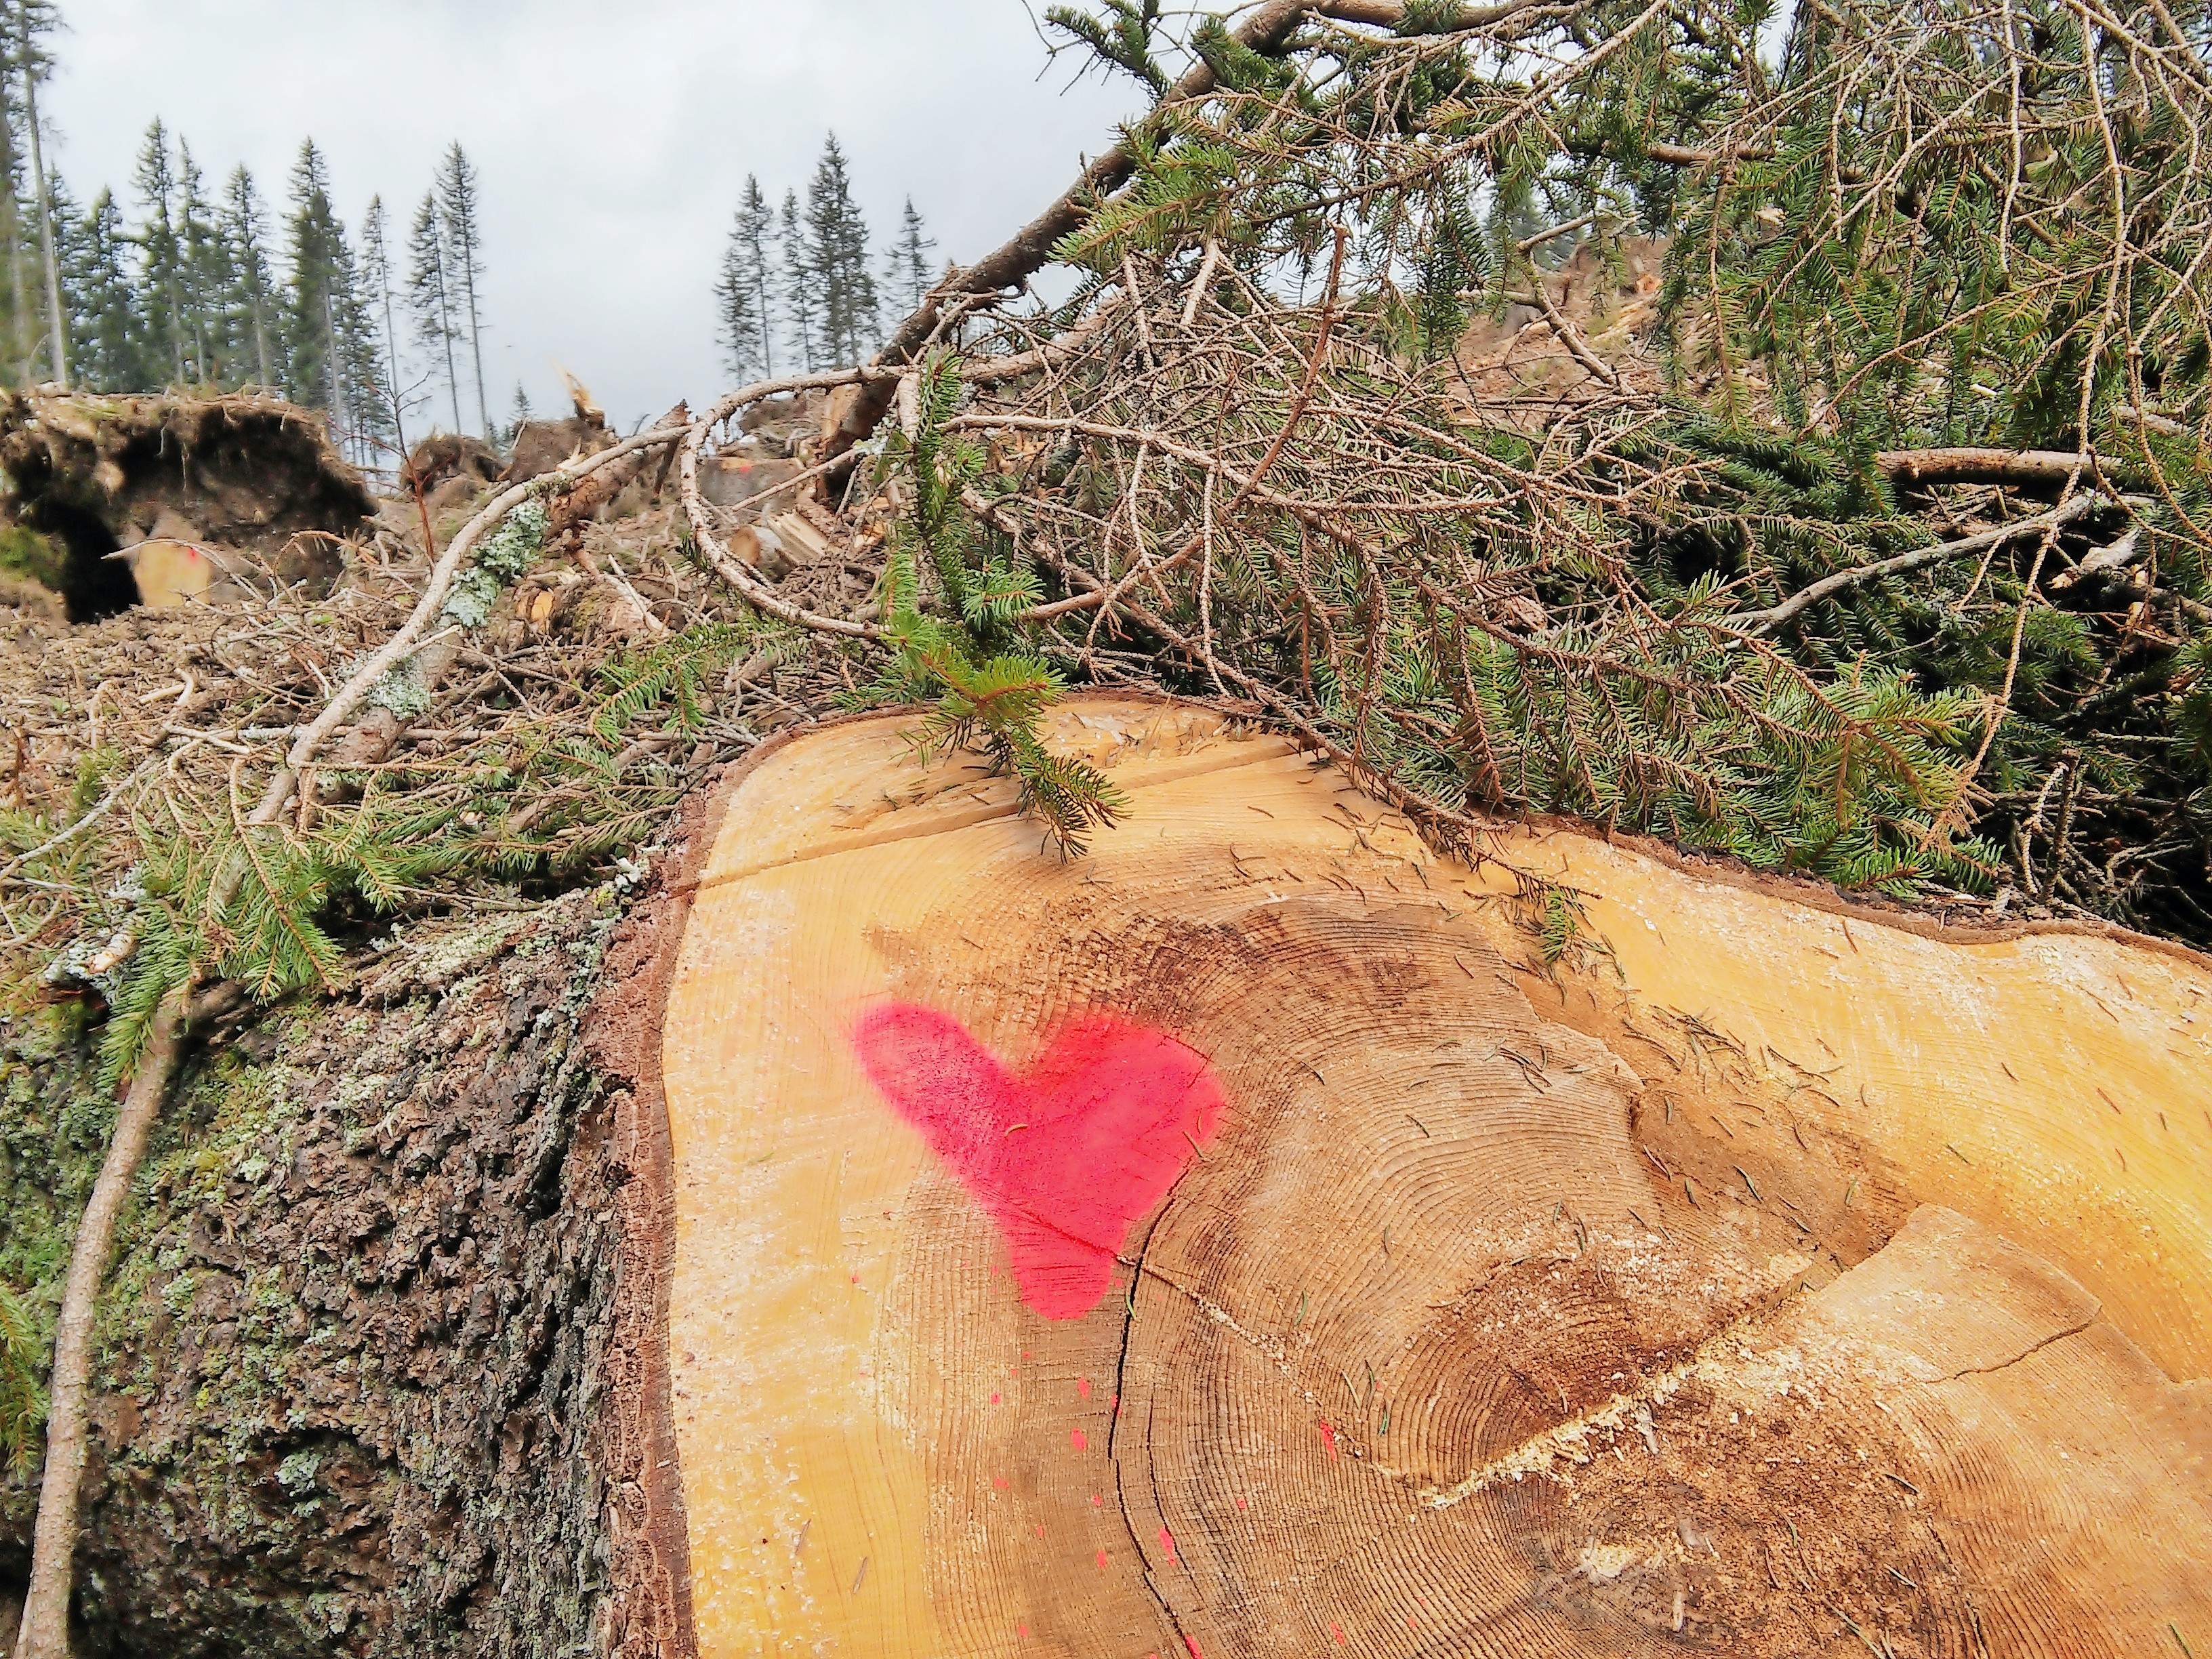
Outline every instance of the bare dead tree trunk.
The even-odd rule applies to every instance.
[[[262,295],[257,292],[252,300],[252,313],[259,383],[264,389],[274,390],[274,378],[266,325],[265,308]]]
[[[27,41],[24,80],[27,118],[36,186],[35,198],[38,208],[55,378],[65,389],[70,382],[68,319],[62,300],[50,185],[43,163],[41,125],[36,101],[36,73],[29,63]]]
[[[488,442],[492,436],[481,349],[481,328],[472,259],[464,268],[464,286],[471,326],[471,345],[479,400],[480,426]]]
[[[405,402],[400,385],[403,371],[397,350],[396,331],[391,287],[387,274],[382,284],[381,297],[385,319],[387,356],[392,376],[391,398],[398,453],[403,464],[411,452],[405,432]]]
[[[454,432],[458,434],[464,431],[459,392],[458,373],[454,353],[454,327],[444,264],[443,250],[438,253],[437,290],[441,342],[447,367]]]
[[[2065,483],[2070,480],[2118,479],[2140,471],[2136,464],[2122,459],[2074,451],[2005,449],[1967,447],[1880,452],[1875,463],[1895,483],[1923,488],[1970,483],[2030,487]]]
[[[329,404],[328,422],[334,442],[341,442],[357,457],[344,402],[340,366],[340,343],[335,320],[334,299],[328,280],[325,282],[323,295],[325,327],[326,360]]]
[[[29,312],[22,268],[22,230],[20,213],[13,190],[0,191],[0,226],[4,226],[5,253],[8,267],[14,325],[13,356],[23,367],[22,372],[27,379],[33,352],[27,336]],[[16,161],[11,123],[0,118],[0,176],[12,177]]]

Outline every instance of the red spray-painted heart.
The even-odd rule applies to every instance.
[[[1026,1302],[1047,1320],[1069,1320],[1090,1312],[1113,1285],[1115,1264],[1135,1224],[1158,1206],[1218,1122],[1224,1098],[1205,1058],[1171,1036],[1108,1015],[1090,1016],[1062,1030],[1025,1075],[1012,1075],[955,1018],[915,1004],[890,1002],[867,1011],[854,1027],[854,1048],[872,1082],[972,1192],[1006,1237],[1015,1279]]]

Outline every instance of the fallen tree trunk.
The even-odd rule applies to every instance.
[[[2011,450],[1984,447],[1952,447],[1881,452],[1875,457],[1877,465],[1897,484],[1929,488],[1966,483],[2039,488],[2079,483],[2087,488],[2109,479],[2116,483],[2135,479],[2142,470],[2138,463],[2081,452],[2048,450]]]
[[[2106,929],[1964,930],[1562,827],[1501,832],[1475,869],[1438,856],[1328,767],[1192,708],[1089,698],[1054,718],[1050,741],[1107,767],[1133,808],[1079,863],[1044,856],[1008,785],[966,759],[916,770],[898,718],[833,725],[769,750],[696,809],[647,898],[617,924],[604,894],[415,930],[325,1010],[222,1023],[188,1059],[109,1281],[89,1433],[78,1626],[92,1650],[193,1655],[603,1654],[1285,1651],[1411,1653],[1993,1653],[2136,1654],[2212,1638],[2199,1563],[2212,1536],[2207,1026],[2212,971],[2195,955]],[[5,1164],[10,1251],[66,1234],[100,1135],[70,1130],[70,1064],[16,1028],[6,1059],[71,1169]],[[0,1590],[21,1567],[28,1492],[0,1501]]]
[[[1517,1654],[2125,1654],[2212,1648],[2212,1303],[2211,966],[2184,950],[2093,928],[1966,932],[1564,827],[1501,831],[1476,867],[1437,857],[1394,816],[1287,745],[1175,705],[1091,698],[1061,711],[1053,741],[1107,768],[1133,809],[1081,863],[1044,859],[1009,787],[970,764],[910,774],[900,721],[860,721],[797,739],[752,764],[698,855],[658,1037],[671,1146],[664,1355],[676,1456],[651,1502],[684,1522],[690,1626],[663,1633],[669,1652]]]
[[[90,1334],[117,1223],[188,1038],[187,1015],[206,970],[197,964],[161,997],[146,1048],[70,1244],[69,1273],[58,1317],[47,1449],[19,1640],[25,1659],[64,1659],[68,1643],[90,1377]],[[565,535],[598,501],[608,478],[673,435],[656,429],[577,461],[540,480],[513,486],[476,517],[436,557],[413,611],[397,634],[361,663],[311,723],[301,729],[254,811],[238,824],[242,838],[274,824],[301,788],[313,787],[310,768],[325,743],[372,695],[387,672],[413,659],[428,628],[449,614],[443,606],[478,544],[514,509],[542,495],[562,496],[539,528]],[[264,867],[248,839],[214,879],[207,902],[214,914],[226,913],[251,868],[265,884]],[[356,746],[372,753],[388,752],[398,726],[385,723],[360,736]],[[434,678],[451,661],[442,657],[420,672]],[[467,626],[466,617],[453,617],[452,627]]]
[[[79,1220],[56,1328],[44,1467],[25,1598],[15,1642],[27,1659],[68,1659],[70,1607],[87,1446],[89,1374],[96,1314],[115,1227],[161,1111],[183,1035],[192,988],[185,985],[171,994],[156,1013],[140,1069],[118,1111],[100,1179],[95,1179]]]
[[[76,1592],[78,1651],[88,1655],[271,1659],[653,1651],[616,1585],[649,1583],[623,1510],[641,1458],[630,1452],[635,1345],[624,1323],[635,1198],[634,1095],[592,1010],[595,992],[628,958],[608,894],[582,892],[526,913],[487,913],[411,928],[339,1000],[238,1017],[199,1036],[186,1057],[124,1224],[98,1321]],[[0,1077],[16,1107],[0,1170],[0,1244],[12,1261],[66,1255],[76,1209],[101,1160],[103,1112],[89,1064],[58,1011],[0,1025]],[[22,1585],[37,1487],[0,1469],[0,1602]]]

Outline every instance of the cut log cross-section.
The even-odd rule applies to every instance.
[[[1108,768],[1133,809],[1079,861],[1045,856],[1006,785],[957,760],[922,770],[896,719],[828,726],[767,752],[736,781],[701,862],[659,1031],[670,1141],[667,1370],[696,1650],[704,1655],[1470,1656],[2212,1655],[2212,965],[2179,951],[2088,930],[1960,933],[1565,828],[1512,830],[1474,867],[1440,857],[1329,768],[1194,708],[1092,698],[1058,711],[1054,741]]]

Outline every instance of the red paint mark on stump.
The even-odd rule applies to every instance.
[[[1332,1425],[1326,1420],[1320,1420],[1319,1426],[1321,1434],[1327,1446],[1330,1461],[1334,1462],[1338,1460],[1340,1454],[1336,1432]]]
[[[1194,1638],[1186,1634],[1183,1638],[1192,1659],[1204,1659],[1200,1647]]]
[[[917,1005],[891,1001],[867,1011],[854,1026],[854,1047],[872,1084],[967,1186],[1004,1234],[1023,1299],[1046,1319],[1080,1318],[1105,1297],[1133,1226],[1162,1201],[1218,1124],[1224,1102],[1205,1057],[1170,1035],[1109,1015],[1088,1017],[1061,1030],[1025,1075],[1011,1074],[955,1018]]]
[[[1340,1625],[1332,1620],[1329,1627],[1335,1644],[1340,1647],[1346,1645],[1346,1639]]]
[[[1159,1536],[1161,1547],[1167,1560],[1172,1564],[1176,1559],[1175,1541],[1169,1528],[1164,1525],[1160,1528]]]
[[[1097,1551],[1097,1564],[1099,1570],[1106,1570],[1109,1565],[1109,1559],[1107,1553],[1103,1547]]]
[[[1002,1397],[1000,1392],[994,1391],[989,1397],[989,1403],[994,1406],[1001,1404]]]
[[[1073,1450],[1079,1453],[1088,1450],[1088,1438],[1082,1428],[1076,1428],[1070,1431],[1070,1443]]]
[[[1091,1384],[1087,1377],[1079,1379],[1077,1387],[1079,1398],[1086,1401],[1090,1400],[1091,1394]]]

